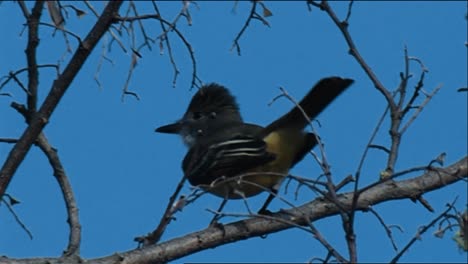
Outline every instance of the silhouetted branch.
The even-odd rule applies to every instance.
[[[250,13],[248,17],[243,26],[236,36],[231,47],[231,52],[235,47],[239,56],[241,55],[241,51],[239,41],[242,36],[252,20],[255,19],[260,20],[265,25],[269,27],[270,26],[268,22],[260,15],[256,12],[257,3],[260,3],[263,7],[265,11],[265,9],[266,8],[262,2],[253,0],[255,1],[252,1],[252,5]],[[268,16],[271,16],[271,12],[267,9],[266,10],[268,10]]]
[[[127,50],[125,46],[120,39],[114,32],[113,30],[109,28],[107,32],[112,36],[112,39],[109,46],[109,50],[112,43],[112,41],[116,41],[122,50],[126,53],[127,53]],[[99,18],[99,14],[98,13],[91,4],[88,0],[84,0],[86,1],[83,1],[88,8],[96,17],[97,18]],[[113,25],[109,26],[112,27],[112,26]],[[117,16],[117,13],[116,14]]]
[[[370,79],[373,83],[375,87],[386,99],[389,104],[391,109],[394,109],[396,106],[393,101],[392,97],[389,91],[384,86],[377,77],[371,68],[364,59],[359,52],[348,30],[348,23],[349,17],[347,17],[345,21],[342,23],[335,13],[331,8],[328,3],[328,1],[321,1],[320,5],[313,1],[309,1],[310,4],[317,6],[321,9],[325,11],[340,30],[349,48],[349,52],[356,60],[366,73]]]
[[[12,204],[4,199],[6,198],[2,198],[0,202],[7,207],[8,211],[12,214],[15,221],[26,233],[31,240],[33,239],[33,236],[31,232],[27,227],[21,220],[20,218],[13,209],[13,204]],[[4,197],[8,195],[6,193]]]
[[[387,236],[391,242],[392,246],[395,251],[398,251],[398,248],[394,240],[391,229],[390,227],[386,225],[382,217],[371,207],[369,207],[368,210],[377,218],[379,222],[382,226],[386,232]]]
[[[78,209],[71,185],[66,174],[62,164],[57,154],[57,150],[50,145],[45,135],[41,131],[35,144],[41,149],[48,159],[51,166],[54,172],[53,174],[58,182],[66,206],[68,218],[68,223],[70,228],[69,241],[67,248],[64,252],[64,256],[68,257],[71,256],[78,256],[79,252],[81,237],[81,226],[79,222]],[[29,112],[24,105],[13,103],[10,105],[21,114],[25,119],[28,123],[33,113]]]
[[[116,21],[131,21],[147,19],[155,19],[169,27],[161,34],[156,39],[166,40],[167,36],[166,34],[170,31],[174,31],[179,38],[184,44],[187,49],[192,62],[192,75],[191,88],[195,87],[199,87],[198,82],[199,84],[200,80],[197,75],[197,66],[193,48],[190,43],[180,31],[170,22],[166,20],[157,14],[148,14],[132,17],[119,17],[121,16],[115,18]],[[173,84],[175,81],[178,74],[178,70],[177,69]],[[175,69],[178,68],[174,65]]]
[[[163,51],[163,40],[166,44],[166,48],[167,46],[170,61],[173,68],[174,73],[173,82],[173,87],[177,86],[176,85],[177,78],[180,72],[175,61],[173,54],[171,45],[168,36],[163,37],[165,38],[160,38],[160,52],[162,55]],[[155,1],[153,0],[152,1],[153,7],[156,13],[156,15],[161,16],[159,9]],[[165,24],[161,21],[160,22],[159,20],[162,31],[165,32],[166,28]]]
[[[29,94],[29,92],[25,87],[20,81],[17,77],[17,75],[23,72],[28,71],[28,68],[23,68],[12,72],[14,71],[10,71],[9,74],[4,76],[0,78],[0,80],[5,79],[0,85],[0,91],[7,83],[8,85],[9,81],[13,79],[25,92],[27,94]],[[37,68],[49,68],[47,67],[55,68],[57,72],[57,76],[59,74],[58,70],[59,70],[57,65],[55,64],[44,64],[42,65],[36,65]]]
[[[404,133],[411,124],[418,116],[426,105],[430,102],[433,97],[442,87],[443,86],[439,85],[429,94],[428,94],[423,102],[419,107],[418,105],[416,112],[412,115],[408,121],[403,127],[400,131],[400,133]]]
[[[27,102],[28,110],[32,113],[36,111],[37,101],[37,92],[39,80],[38,79],[38,73],[36,55],[37,49],[39,42],[38,31],[39,27],[38,27],[42,13],[44,2],[42,1],[36,1],[31,13],[27,18],[26,16],[27,21],[28,35],[28,40],[26,49],[26,53],[28,74],[28,91]]]
[[[0,171],[0,198],[4,194],[12,177],[33,144],[47,123],[54,110],[64,94],[90,54],[102,36],[106,33],[113,21],[123,1],[110,1],[107,5],[97,22],[77,49],[66,68],[64,70],[53,83],[50,91],[39,110],[34,116],[29,125],[19,139],[18,143],[12,148]]]
[[[74,196],[72,187],[65,172],[65,170],[57,154],[57,150],[51,146],[43,133],[42,132],[39,136],[36,144],[44,153],[48,159],[51,166],[54,172],[53,174],[57,181],[61,190],[67,210],[69,228],[70,230],[67,248],[64,252],[64,256],[78,256],[80,247],[81,237],[81,226],[79,222],[78,208]]]
[[[144,247],[158,243],[167,227],[174,218],[173,216],[177,211],[181,209],[177,205],[177,210],[173,210],[175,205],[177,197],[179,197],[179,194],[187,179],[184,175],[179,182],[173,194],[172,194],[166,207],[166,209],[156,229],[152,232],[146,236],[142,237],[138,237],[134,239],[140,245]],[[183,196],[182,199],[186,199]]]
[[[50,27],[63,32],[65,34],[71,35],[72,36],[79,42],[81,42],[81,40],[80,36],[64,28],[56,27],[58,26],[48,23],[44,22],[40,22],[39,24],[45,26]],[[70,52],[71,52],[71,47],[68,42],[67,47],[67,51]]]
[[[289,223],[282,221],[259,218],[251,218],[244,220],[224,225],[222,230],[216,227],[212,227],[155,245],[111,255],[106,257],[86,260],[86,264],[104,264],[117,263],[123,260],[128,264],[169,262],[205,249],[265,235],[295,227]],[[363,211],[368,210],[368,207],[388,201],[406,199],[420,193],[427,193],[434,190],[445,187],[468,177],[468,156],[444,168],[428,171],[419,176],[407,180],[388,182],[375,186],[362,193],[357,203],[356,210]],[[334,215],[340,214],[341,210],[332,202],[318,198],[310,202],[298,207],[272,214],[271,217],[292,221],[296,224],[309,226],[311,222]],[[59,263],[59,259],[50,258],[18,259],[0,258],[0,263],[35,263],[39,261],[47,261],[51,264]],[[339,202],[348,210],[352,210],[353,196],[353,191],[339,195]]]
[[[422,235],[426,232],[432,227],[436,225],[439,220],[445,217],[448,212],[452,210],[456,199],[455,200],[455,201],[450,204],[447,205],[447,209],[438,216],[432,220],[429,224],[423,226],[418,229],[415,235],[407,244],[389,263],[397,263],[401,257],[416,241],[421,240],[421,235]]]

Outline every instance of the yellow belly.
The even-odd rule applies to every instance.
[[[267,144],[267,151],[276,155],[276,159],[262,166],[257,167],[240,176],[222,180],[204,188],[206,190],[222,198],[235,199],[239,199],[254,196],[264,191],[272,190],[275,185],[279,186],[284,179],[288,174],[298,148],[304,141],[303,131],[293,130],[282,130],[273,132],[266,136],[264,140]]]

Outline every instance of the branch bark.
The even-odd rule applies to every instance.
[[[83,42],[81,42],[78,48],[65,69],[53,83],[49,93],[39,110],[32,119],[30,124],[10,152],[0,171],[0,198],[3,196],[14,174],[37,138],[47,123],[56,107],[94,48],[102,37],[108,30],[115,18],[123,1],[110,1],[105,8],[102,14],[95,25],[90,31]]]
[[[50,145],[44,133],[41,132],[36,143],[46,156],[53,169],[55,177],[58,183],[62,193],[67,211],[68,218],[67,220],[70,230],[67,248],[63,253],[64,256],[78,256],[80,250],[81,234],[81,225],[79,221],[78,211],[78,207],[74,196],[72,187],[65,172],[65,170],[55,148]]]
[[[300,225],[308,226],[309,221],[314,221],[339,214],[343,210],[334,203],[321,198],[316,199],[299,207],[272,214],[280,220],[272,220],[271,217],[265,218],[252,218],[224,225],[223,229],[212,227],[142,249],[136,249],[96,259],[80,260],[80,263],[95,264],[106,264],[123,263],[127,264],[146,263],[166,263],[203,250],[255,237],[262,236],[288,229],[293,228],[288,222],[293,222]],[[428,192],[439,189],[462,180],[466,180],[468,176],[468,155],[458,161],[445,168],[435,168],[426,172],[419,176],[410,179],[399,181],[387,181],[373,187],[361,193],[357,202],[356,210],[365,211],[371,206],[393,200],[407,199]],[[0,257],[0,264],[6,263],[13,264],[43,263],[56,264],[63,260],[56,258],[12,259]],[[352,210],[354,191],[339,195],[338,203],[346,209]]]

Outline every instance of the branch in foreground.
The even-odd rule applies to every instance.
[[[128,264],[139,263],[165,263],[203,250],[246,239],[265,235],[295,227],[285,221],[290,221],[300,225],[308,225],[308,220],[313,221],[339,214],[341,210],[334,202],[327,201],[322,198],[318,198],[313,201],[296,208],[282,211],[271,215],[280,219],[275,220],[260,218],[253,218],[224,225],[223,229],[213,227],[186,235],[157,245],[149,246],[143,249],[137,249],[101,258],[85,260],[79,263],[98,264],[124,263]],[[468,175],[468,156],[447,167],[428,171],[420,176],[406,180],[382,183],[371,188],[361,194],[356,206],[356,210],[365,211],[371,206],[388,201],[406,199],[422,193],[426,193],[466,179]],[[59,263],[61,259],[51,258],[21,259],[9,259],[4,257],[0,259],[0,263],[19,264],[46,262],[51,264]],[[352,208],[354,192],[348,192],[337,197],[341,205],[348,209]]]

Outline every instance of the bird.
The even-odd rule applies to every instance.
[[[217,83],[212,83],[202,86],[193,97],[184,115],[176,122],[158,127],[154,130],[160,133],[179,134],[188,149],[182,163],[182,169],[190,184],[222,198],[223,202],[217,211],[221,211],[228,199],[243,199],[254,196],[266,191],[270,193],[264,204],[258,212],[263,214],[268,213],[267,207],[279,191],[281,184],[290,171],[319,142],[316,134],[304,131],[305,127],[355,81],[351,79],[334,76],[319,80],[304,97],[301,101],[288,112],[264,127],[256,124],[246,123],[242,119],[237,101],[227,88]]]

